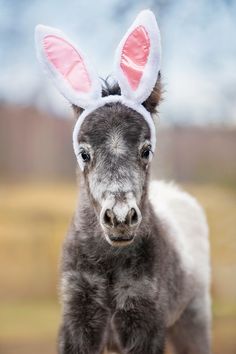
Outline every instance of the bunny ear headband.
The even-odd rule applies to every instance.
[[[117,95],[102,97],[102,86],[98,76],[83,53],[59,30],[41,25],[37,25],[35,35],[37,52],[38,58],[58,89],[65,97],[71,103],[84,109],[75,126],[73,133],[73,145],[75,153],[79,162],[78,156],[79,152],[78,136],[80,128],[84,120],[91,112],[107,103],[114,102],[120,102],[141,114],[146,121],[150,128],[152,149],[155,150],[156,139],[155,128],[152,117],[142,104],[150,95],[155,85],[160,68],[161,52],[161,42],[159,29],[154,14],[149,10],[144,10],[138,16],[121,41],[116,51],[114,73],[121,90],[121,95]]]

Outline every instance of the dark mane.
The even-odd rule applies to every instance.
[[[103,83],[102,88],[102,97],[104,97],[112,95],[121,95],[121,93],[119,85],[117,82],[109,82],[109,77],[105,79],[102,79]]]
[[[159,71],[156,83],[150,95],[143,104],[144,107],[152,114],[158,113],[157,112],[157,107],[162,100],[162,95],[163,91],[161,83],[161,75]],[[121,95],[121,92],[119,84],[116,81],[112,80],[110,76],[109,76],[105,79],[101,78],[102,84],[102,97],[105,97],[115,95]],[[72,105],[73,108],[76,115],[76,119],[83,111],[83,109],[75,105]]]
[[[101,77],[102,85],[102,97],[104,97],[112,95],[121,95],[120,87],[119,87],[118,83],[114,81],[113,82],[109,82],[111,81],[109,75],[106,79],[102,79]],[[78,118],[78,114],[79,116],[83,111],[83,109],[73,104],[72,103],[72,107],[75,113],[76,119]]]
[[[156,83],[150,95],[143,104],[144,107],[152,114],[157,113],[157,107],[161,101],[162,99],[162,95],[163,91],[161,83],[161,74],[159,71]],[[119,85],[116,81],[110,82],[111,81],[109,75],[107,79],[102,79],[103,83],[102,88],[102,96],[105,97],[111,95],[121,95],[121,91]]]

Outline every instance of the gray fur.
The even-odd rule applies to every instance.
[[[185,294],[190,294],[188,277],[181,265],[179,254],[166,238],[167,229],[160,219],[156,216],[148,199],[149,163],[140,157],[140,146],[150,139],[150,131],[144,119],[136,112],[117,102],[100,108],[88,116],[82,126],[78,140],[81,145],[86,144],[92,149],[92,157],[81,176],[80,201],[63,247],[62,264],[61,268],[63,312],[58,344],[59,354],[101,354],[104,347],[115,348],[125,354],[163,354],[167,336],[170,338],[178,354],[210,354],[208,318],[199,315],[199,307],[194,305],[196,301],[201,301],[201,294],[197,299],[186,302]],[[100,214],[103,206],[109,198],[117,203],[127,203],[127,193],[131,193],[142,216],[139,224],[132,233],[134,241],[122,247],[117,247],[107,242],[104,229],[100,222]],[[169,314],[182,306],[182,310],[175,324],[168,329]],[[121,233],[129,232],[129,227],[120,223]]]

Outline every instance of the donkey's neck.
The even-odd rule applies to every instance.
[[[143,271],[143,266],[151,272],[152,266],[151,262],[158,247],[154,246],[159,242],[159,227],[147,195],[147,188],[144,188],[144,192],[139,206],[142,214],[142,221],[136,233],[135,241],[126,247],[115,247],[109,244],[106,239],[99,220],[99,212],[97,212],[86,185],[81,180],[78,206],[76,210],[74,222],[75,229],[74,236],[76,239],[75,243],[79,246],[79,251],[83,256],[78,261],[81,269],[91,269],[102,274],[112,274],[113,271],[117,273],[117,267],[121,267],[132,259],[133,259],[136,265],[135,272],[140,275]]]

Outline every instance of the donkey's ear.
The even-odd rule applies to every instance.
[[[40,25],[36,27],[35,35],[36,47],[38,58],[45,70],[49,75],[60,92],[73,104],[79,107],[86,108],[90,102],[96,100],[101,97],[101,84],[98,77],[85,57],[66,37],[62,32],[56,29]]]
[[[163,92],[161,80],[161,75],[159,71],[158,76],[158,77],[155,85],[151,93],[147,99],[143,102],[143,106],[152,114],[156,113],[157,111],[157,107],[162,100],[162,94]]]
[[[161,41],[159,29],[154,14],[149,10],[143,10],[138,16],[121,41],[116,51],[115,64],[115,72],[117,80],[120,86],[122,95],[139,103],[143,103],[150,95],[156,83],[160,68],[161,56]]]

